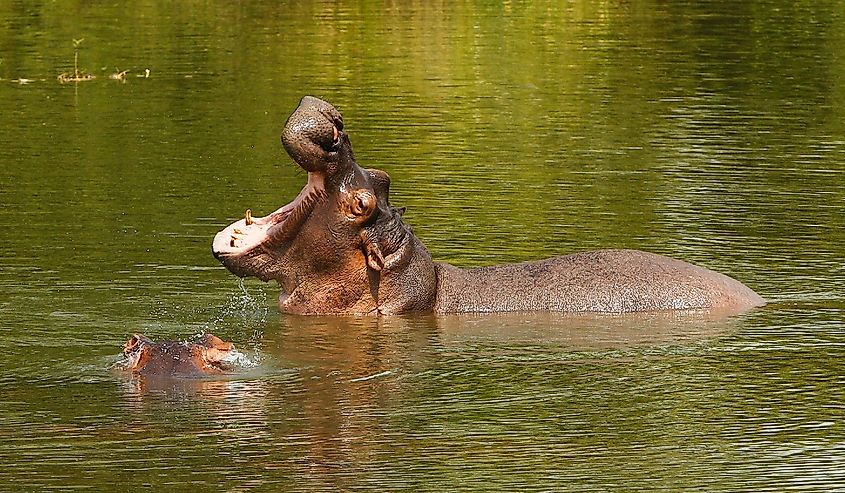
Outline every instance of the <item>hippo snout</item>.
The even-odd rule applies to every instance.
[[[339,112],[329,103],[311,96],[305,96],[285,124],[281,137],[282,144],[289,154],[299,166],[309,172],[330,172],[333,164],[335,168],[342,157],[342,152],[346,140],[343,131],[343,119]]]

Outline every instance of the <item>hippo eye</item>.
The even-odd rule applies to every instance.
[[[371,191],[364,189],[359,189],[352,192],[348,198],[348,202],[344,204],[345,211],[349,219],[359,221],[368,219],[374,212],[378,201]]]

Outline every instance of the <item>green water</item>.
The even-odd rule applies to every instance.
[[[486,3],[431,4],[224,2],[13,2],[0,3],[0,342],[0,490],[17,491],[775,491],[845,490],[845,209],[845,6],[836,1]],[[306,180],[278,145],[281,125],[305,93],[325,98],[342,110],[360,164],[387,170],[393,178],[392,199],[437,259],[464,266],[533,259],[599,247],[631,247],[671,255],[730,274],[760,292],[770,305],[733,319],[713,320],[696,313],[622,317],[565,317],[539,314],[365,319],[291,317],[276,312],[277,287],[234,278],[210,256],[211,237],[249,207],[260,216],[291,200]],[[233,342],[254,364],[228,379],[140,383],[109,371],[129,335],[139,331],[155,339],[189,339],[208,331]],[[73,70],[74,39],[81,39],[78,64],[96,80],[60,85],[56,76]],[[108,75],[128,69],[124,83]]]

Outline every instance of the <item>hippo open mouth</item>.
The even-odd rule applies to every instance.
[[[253,217],[249,209],[243,218],[229,225],[215,236],[212,246],[213,254],[231,272],[241,277],[256,277],[264,281],[277,280],[281,286],[280,302],[286,311],[298,313],[314,313],[322,303],[332,303],[338,312],[348,310],[349,299],[361,305],[360,311],[371,311],[376,288],[370,288],[372,273],[384,267],[385,253],[392,252],[390,240],[378,241],[382,236],[374,228],[392,225],[399,229],[388,238],[399,239],[404,237],[404,229],[396,211],[388,203],[389,177],[383,171],[362,169],[357,163],[339,111],[324,101],[306,95],[284,125],[281,140],[286,150],[297,165],[308,173],[308,182],[293,201],[264,217]]]
[[[337,178],[347,176],[353,165],[352,151],[343,129],[342,117],[334,107],[322,100],[306,96],[286,122],[281,137],[284,147],[299,167],[308,172],[308,183],[293,201],[265,217],[252,217],[251,210],[247,209],[244,218],[231,224],[216,235],[212,247],[214,255],[228,270],[241,277],[254,276],[264,281],[276,279],[282,282],[291,278],[291,272],[284,272],[284,258],[294,243],[313,242],[313,238],[297,239],[320,204],[326,208],[329,197],[339,189]]]
[[[326,198],[325,181],[321,174],[309,171],[307,183],[294,200],[266,216],[260,217],[252,217],[250,208],[246,210],[244,218],[229,225],[215,236],[212,247],[214,256],[219,260],[232,272],[241,277],[254,276],[266,281],[272,278],[272,264],[275,258],[297,233],[313,211],[316,204]]]

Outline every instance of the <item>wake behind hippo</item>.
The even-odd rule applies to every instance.
[[[668,257],[635,250],[601,250],[556,257],[545,260],[470,269],[463,269],[437,262],[402,219],[404,211],[389,204],[390,177],[384,171],[361,168],[355,160],[341,114],[327,102],[306,95],[286,122],[281,141],[291,158],[308,173],[308,183],[293,201],[265,217],[252,217],[250,213],[218,233],[213,241],[213,253],[227,269],[239,276],[278,281],[281,287],[280,310],[297,314],[396,314],[410,312],[493,312],[498,311],[629,312],[664,310],[719,309],[736,312],[764,304],[764,300],[745,285],[723,274]]]

